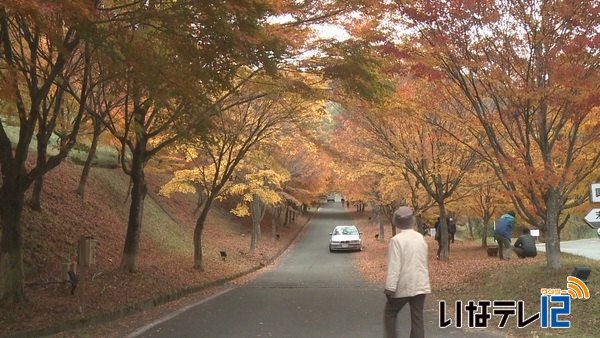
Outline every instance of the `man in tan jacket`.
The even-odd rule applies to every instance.
[[[402,206],[395,211],[392,219],[393,225],[400,231],[390,241],[388,251],[387,272],[385,288],[384,292],[387,298],[384,320],[386,337],[396,337],[396,331],[397,315],[404,306],[409,302],[411,311],[411,338],[419,338],[424,337],[424,319],[423,315],[425,298],[430,292],[430,286],[428,268],[428,248],[422,234],[413,230],[416,220],[410,207]]]

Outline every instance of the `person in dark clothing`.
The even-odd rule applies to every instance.
[[[438,243],[438,248],[436,258],[440,259],[441,250],[442,250],[441,222],[439,217],[438,216],[435,226],[436,231],[435,235],[435,239]],[[450,250],[450,242],[453,235],[450,234],[449,220],[447,217],[448,235],[448,250]]]
[[[434,225],[435,231],[435,239],[438,243],[438,248],[436,256],[436,257],[439,261],[441,250],[442,250],[441,239],[441,225],[440,218],[438,217]]]
[[[454,243],[456,230],[456,223],[454,219],[453,218],[449,218],[447,223],[448,227],[449,239],[451,242],[452,243]]]
[[[514,252],[516,253],[519,258],[533,257],[537,257],[537,250],[535,244],[535,240],[530,233],[530,229],[524,228],[522,232],[522,235],[518,238],[513,247]]]
[[[503,259],[508,260],[510,259],[511,247],[511,231],[515,225],[515,215],[514,211],[509,211],[508,213],[501,216],[496,225],[494,232],[494,237],[498,244],[498,254],[500,259],[503,260]],[[504,247],[506,247],[506,253],[504,256]]]

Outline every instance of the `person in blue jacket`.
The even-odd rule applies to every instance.
[[[515,215],[514,211],[509,211],[509,212],[501,216],[496,225],[494,232],[494,237],[498,244],[498,253],[500,260],[504,259],[509,260],[511,251],[511,231],[515,225]],[[506,254],[504,255],[503,247],[506,247]]]

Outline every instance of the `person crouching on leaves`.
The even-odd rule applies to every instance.
[[[537,257],[537,249],[535,245],[535,240],[530,233],[530,229],[524,228],[522,231],[522,235],[518,238],[513,247],[513,249],[519,258],[533,257]]]

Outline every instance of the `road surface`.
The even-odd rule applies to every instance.
[[[596,239],[586,239],[570,241],[561,241],[560,246],[562,253],[568,253],[593,259],[600,260],[600,239],[594,238]],[[540,251],[545,252],[545,244],[541,243],[536,245],[537,249]]]
[[[134,331],[129,337],[207,337],[211,338],[268,337],[279,337],[290,338],[299,337],[352,338],[383,337],[383,310],[385,302],[382,285],[372,284],[361,279],[354,268],[354,256],[362,253],[354,252],[330,253],[328,249],[328,234],[337,224],[353,224],[341,203],[325,203],[314,216],[304,234],[289,253],[281,259],[277,266],[259,276],[251,283],[235,287]],[[468,336],[479,337],[498,337],[481,331],[466,333],[454,327],[439,329],[438,304],[430,297],[426,303],[426,337]],[[410,313],[407,305],[399,315],[399,327],[400,337],[408,337],[410,329]]]

